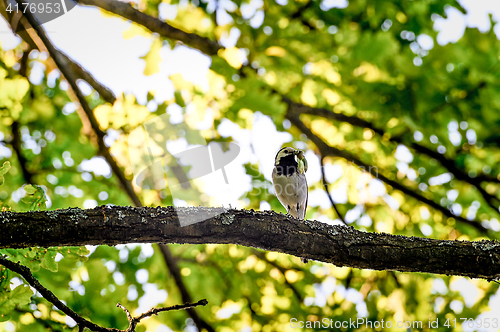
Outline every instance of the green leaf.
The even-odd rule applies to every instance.
[[[58,264],[55,260],[57,253],[57,251],[53,249],[48,249],[42,260],[41,265],[44,268],[52,272],[57,272],[58,270]]]
[[[29,194],[32,195],[37,191],[37,187],[33,185],[29,184],[28,184],[24,186],[24,190]]]
[[[0,186],[3,185],[4,181],[4,175],[11,169],[11,165],[9,161],[5,161],[0,169]]]
[[[4,291],[0,292],[0,321],[7,320],[6,317],[16,306],[29,304],[33,295],[33,292],[29,286],[24,284],[21,284],[11,291]]]
[[[45,203],[48,199],[42,186],[35,185],[30,184],[23,186],[28,195],[21,200],[25,203],[30,204],[29,211],[41,210],[45,210],[46,206]]]
[[[9,280],[9,270],[3,266],[0,266],[0,292],[4,290],[8,285]]]
[[[29,268],[33,272],[37,272],[40,268],[40,264],[42,259],[45,254],[45,248],[39,248],[17,249],[12,249],[8,248],[6,249],[1,249],[0,254],[7,255],[8,259],[14,262],[18,262],[23,265]]]
[[[11,163],[9,161],[5,161],[2,166],[1,168],[0,166],[0,175],[4,175],[5,174],[9,171],[11,167]]]
[[[57,252],[61,253],[65,258],[73,259],[77,259],[81,261],[85,261],[89,259],[88,258],[87,256],[91,253],[90,252],[86,247],[82,246],[83,247],[65,247],[59,248],[58,247]]]

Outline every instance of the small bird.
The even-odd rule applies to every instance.
[[[305,173],[307,170],[307,162],[304,156],[304,152],[290,147],[283,147],[276,155],[274,167],[272,175],[273,182],[277,197],[289,214],[296,218],[304,220],[308,201],[308,188]]]

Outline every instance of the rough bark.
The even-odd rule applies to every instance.
[[[205,243],[236,244],[289,254],[336,265],[363,269],[388,270],[467,276],[473,278],[497,279],[500,275],[500,241],[460,241],[440,240],[358,231],[351,227],[329,225],[316,221],[303,221],[270,211],[239,210],[219,208],[192,207],[184,208],[143,208],[112,206],[102,206],[86,210],[75,208],[60,210],[22,213],[14,212],[0,212],[0,248],[22,248],[36,246],[116,245],[122,243],[181,243],[200,244]],[[185,221],[198,219],[203,215],[207,220],[181,228],[178,215]]]

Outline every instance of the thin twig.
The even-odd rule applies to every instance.
[[[182,310],[191,309],[198,306],[205,306],[209,303],[206,299],[202,299],[195,303],[187,303],[168,307],[154,308],[151,309],[137,317],[133,319],[139,321],[145,318],[149,317],[153,315],[156,315],[161,312],[177,310]]]
[[[156,315],[161,312],[176,310],[186,310],[191,309],[198,306],[205,306],[209,303],[205,298],[195,303],[188,303],[166,307],[156,308],[152,308],[146,312],[136,317],[133,317],[128,309],[119,303],[118,302],[116,306],[122,309],[126,313],[129,324],[129,326],[125,332],[131,332],[135,331],[135,328],[139,322],[143,319],[151,316]]]
[[[331,204],[339,218],[345,226],[347,224],[339,211],[328,189],[328,182],[327,184],[324,168],[324,158],[321,154],[320,159],[320,165],[322,176],[322,183],[325,191],[329,199]]]
[[[129,310],[125,307],[119,303],[118,302],[116,306],[122,309],[126,313],[128,321],[131,322],[132,322],[133,318]]]
[[[18,120],[14,120],[11,126],[12,138],[11,143],[12,147],[16,154],[24,179],[26,183],[32,183],[33,174],[30,171],[27,166],[28,162],[26,158],[22,152],[22,139],[20,131],[20,124]],[[28,49],[24,51],[20,62],[21,66],[20,67],[19,72],[23,77],[27,78],[28,64],[29,54],[31,49],[28,45]]]

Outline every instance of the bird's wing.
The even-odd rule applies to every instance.
[[[276,167],[274,167],[272,175],[272,179],[277,198],[287,211],[287,213],[290,213],[287,202],[283,200],[282,193],[284,185],[284,179],[280,177],[282,176],[277,175],[277,171]]]
[[[299,177],[299,181],[298,200],[299,210],[298,217],[301,219],[305,219],[305,215],[307,207],[308,201],[308,188],[307,181],[305,175],[306,174],[300,174]]]
[[[303,210],[303,214],[302,219],[305,219],[306,209],[307,211],[308,199],[308,194],[307,181],[304,175],[304,179],[306,188],[306,196],[304,205]]]

